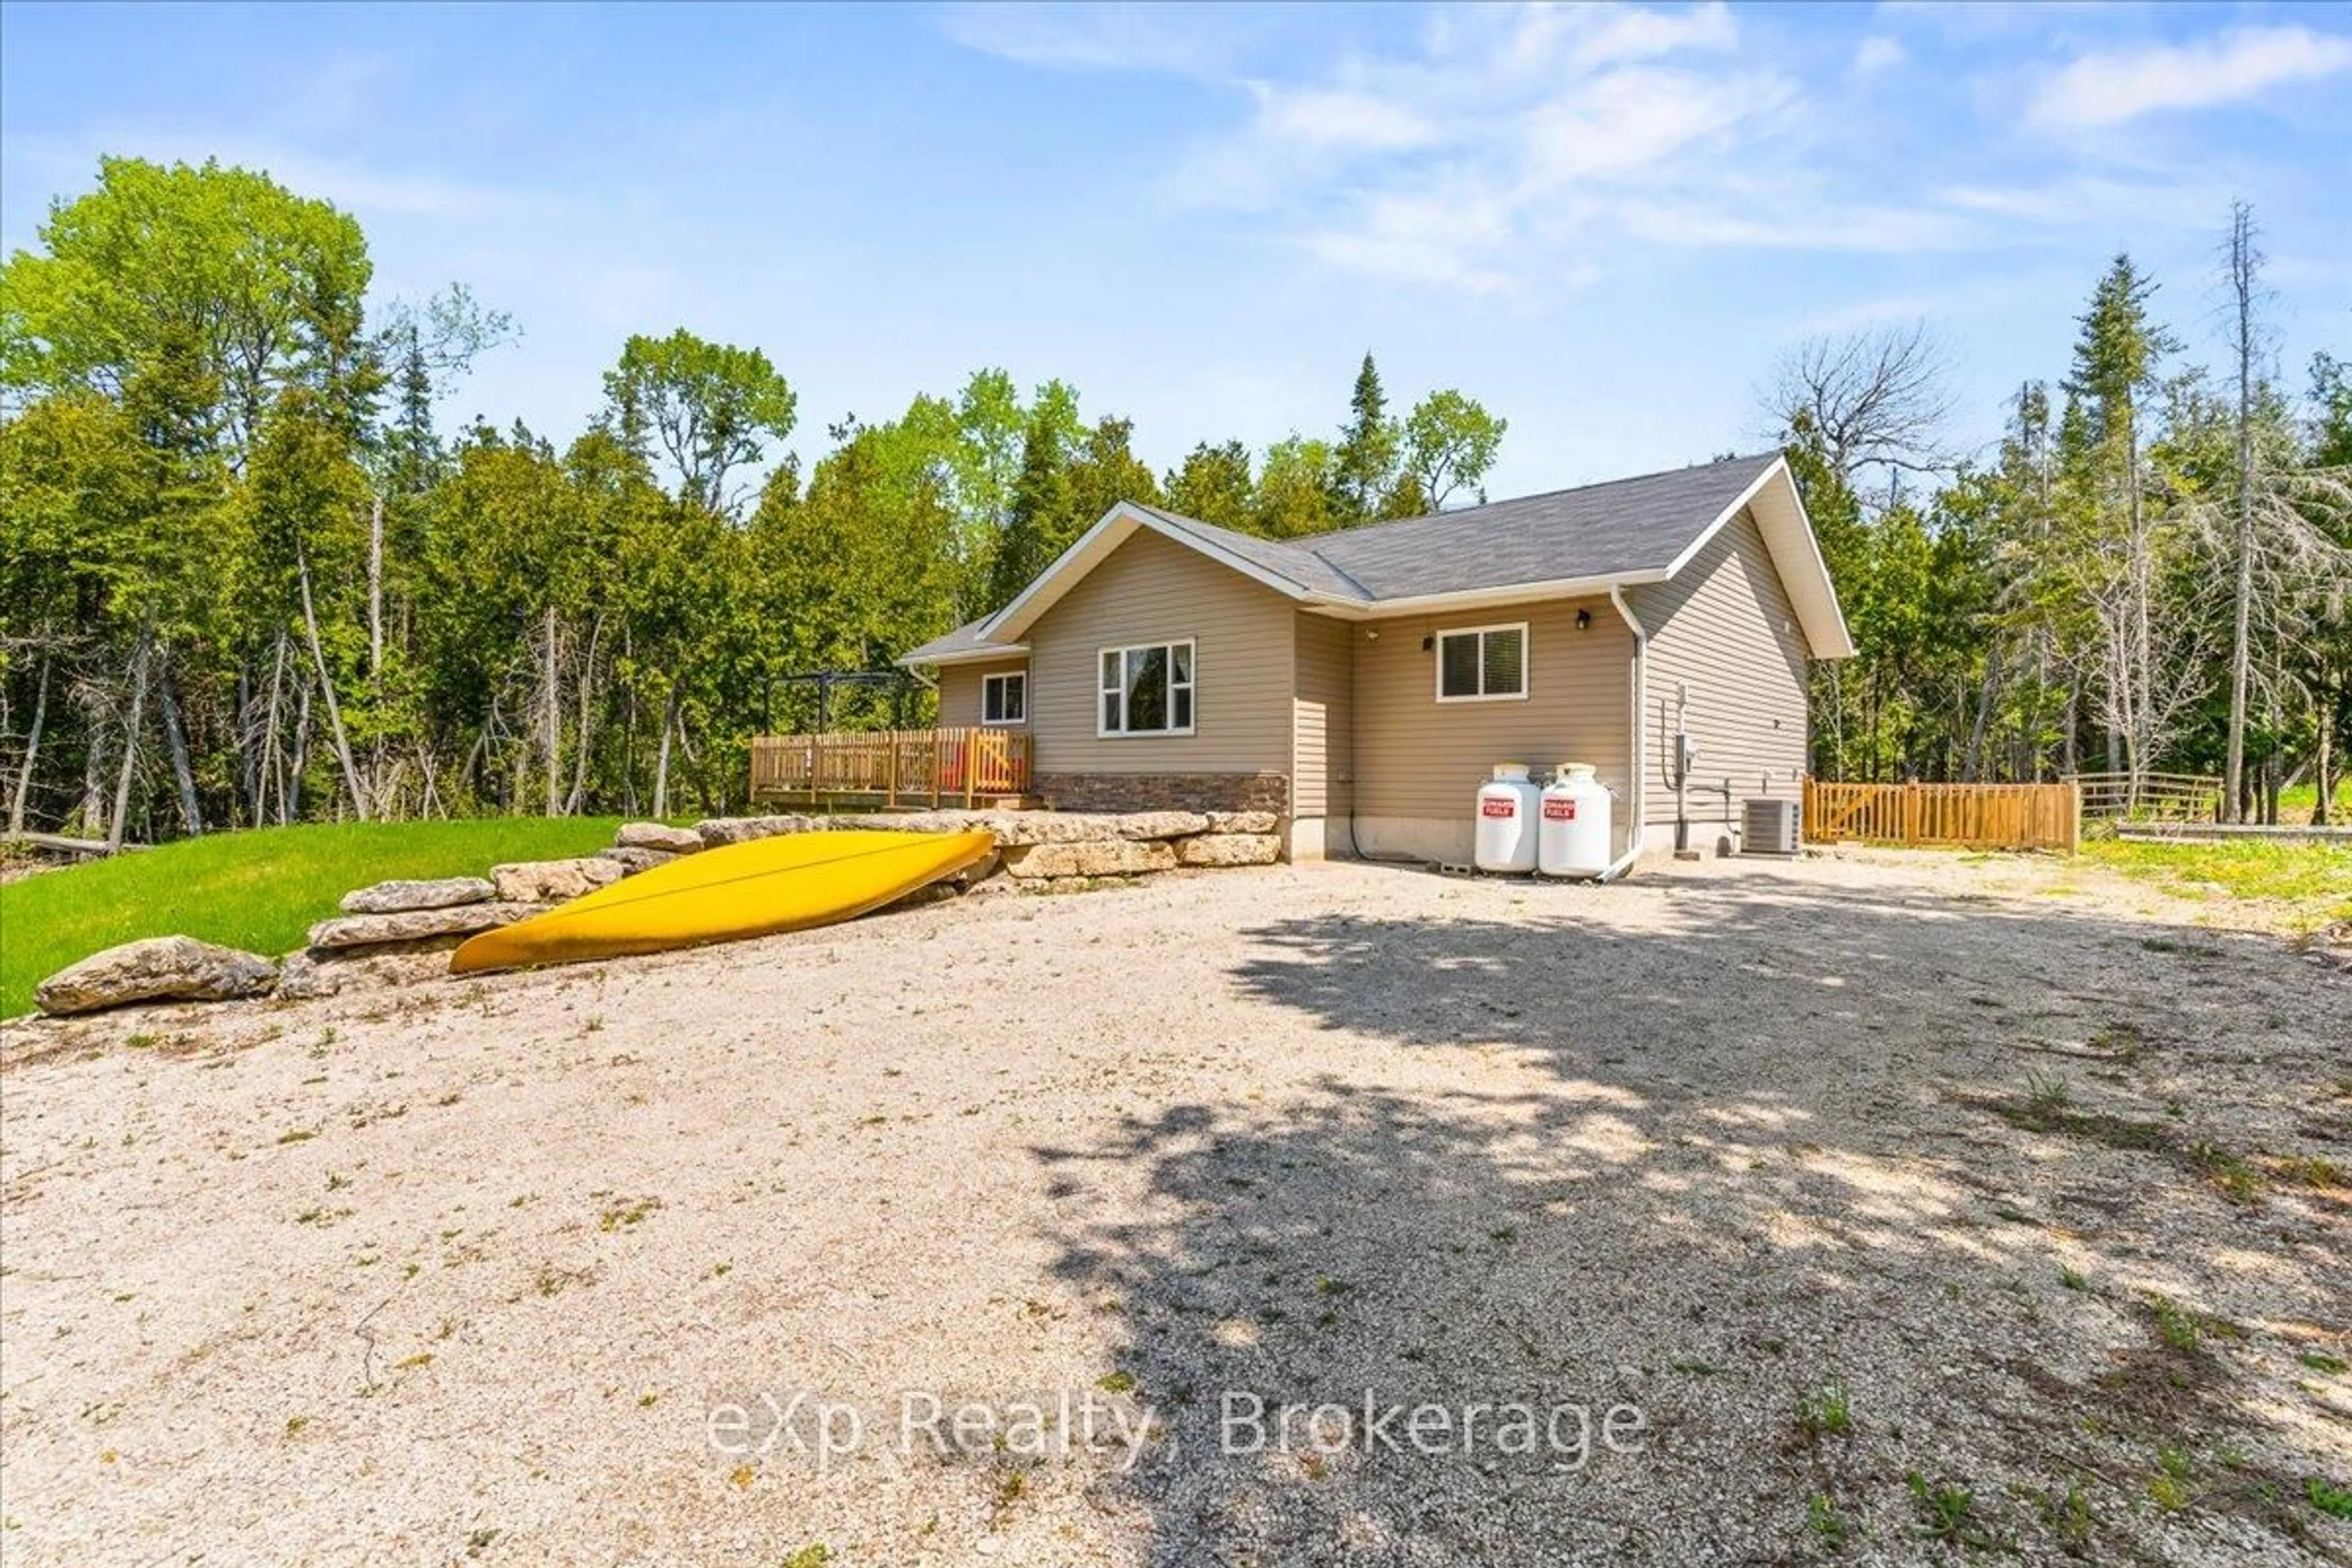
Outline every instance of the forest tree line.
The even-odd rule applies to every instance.
[[[751,735],[814,725],[814,671],[868,669],[1003,602],[1118,500],[1149,501],[1225,527],[1284,539],[1479,500],[1507,427],[1474,398],[1443,388],[1394,413],[1369,353],[1332,436],[1200,443],[1165,474],[1136,456],[1129,420],[1087,413],[1064,381],[1024,388],[992,367],[882,422],[841,417],[805,474],[783,445],[802,425],[798,395],[764,353],[676,331],[622,344],[593,422],[563,443],[518,424],[437,429],[435,417],[480,355],[509,350],[517,325],[457,286],[425,302],[373,302],[366,237],[351,216],[245,170],[105,160],[93,192],[55,204],[37,247],[0,264],[0,725],[9,825],[121,841],[307,819],[509,812],[656,814],[740,807]],[[2222,275],[2235,353],[2219,374],[2188,366],[2128,257],[2095,281],[2063,379],[2021,384],[1997,454],[1955,457],[1939,344],[1922,328],[1811,342],[1788,356],[1765,404],[1786,441],[1862,654],[1815,672],[1814,768],[1839,778],[2032,779],[2081,770],[2232,769],[2255,812],[2288,782],[2331,773],[2352,695],[2346,546],[2352,543],[2352,367],[2321,354],[2297,388],[2270,374],[2259,254],[2247,214],[2233,219]],[[913,683],[836,691],[827,717],[837,727],[928,722],[929,695]]]
[[[1506,429],[1475,400],[1446,388],[1396,414],[1367,354],[1341,429],[1253,451],[1241,441],[1202,442],[1163,476],[1134,455],[1129,420],[1085,413],[1077,389],[1056,379],[1024,392],[1003,369],[980,369],[951,396],[920,395],[897,418],[831,422],[826,453],[804,473],[782,445],[801,425],[799,397],[764,353],[676,331],[623,344],[592,426],[562,442],[518,424],[438,430],[434,415],[478,357],[509,345],[517,327],[462,289],[370,312],[368,246],[353,218],[248,171],[110,160],[91,193],[55,203],[37,246],[0,266],[0,704],[10,833],[34,828],[121,841],[309,819],[510,812],[665,814],[741,805],[751,735],[816,722],[811,672],[885,670],[898,654],[1001,604],[1119,499],[1162,504],[1218,524],[1279,538],[1431,510],[1476,496]],[[930,693],[913,680],[835,691],[826,718],[838,727],[929,721]]]
[[[1833,779],[2028,782],[2083,773],[2191,773],[2221,778],[2226,813],[2276,823],[2286,787],[2316,785],[2318,820],[2326,820],[2352,706],[2352,364],[2322,351],[2297,387],[2273,370],[2272,310],[2253,213],[2241,203],[2227,216],[2205,291],[2226,363],[2218,370],[2185,360],[2183,338],[2157,311],[2158,283],[2120,254],[2091,287],[2063,376],[2020,383],[1995,451],[1960,461],[1943,447],[1952,416],[1942,343],[1922,325],[1809,342],[1786,356],[1762,398],[1782,434],[1860,653],[1814,668],[1813,771]]]

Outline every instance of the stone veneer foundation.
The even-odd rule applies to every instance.
[[[1035,774],[1030,791],[1056,810],[1110,813],[1160,811],[1263,811],[1286,816],[1289,803],[1288,779],[1279,773],[1058,773]]]

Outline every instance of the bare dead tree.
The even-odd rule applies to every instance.
[[[1925,321],[1843,334],[1810,337],[1781,356],[1765,397],[1768,413],[1785,431],[1801,413],[1810,418],[1833,464],[1852,486],[1864,469],[1879,468],[1893,474],[1948,472],[1958,460],[1943,445],[1943,433],[1957,405],[1948,377],[1951,350]]]
[[[2148,772],[2191,721],[2207,690],[2205,673],[2212,647],[2211,619],[2200,606],[2177,606],[2179,613],[2155,614],[2156,582],[2161,572],[2154,534],[2137,531],[2116,550],[2103,553],[2099,567],[2083,581],[2084,595],[2101,627],[2095,645],[2097,710],[2101,722],[2122,744],[2130,797],[2136,801]]]
[[[331,671],[325,658],[312,593],[306,554],[297,546],[298,581],[305,626],[315,670],[330,721],[331,737],[357,819],[363,822],[371,820],[369,801],[342,718]]]
[[[184,831],[191,837],[201,836],[205,829],[194,777],[189,743],[175,689],[168,642],[159,645],[155,683],[164,733]]]
[[[2254,313],[2262,257],[2254,244],[2255,232],[2250,205],[2242,200],[2232,205],[2231,231],[2226,246],[2226,278],[2234,310],[2236,441],[2238,465],[2231,698],[2227,728],[2224,809],[2232,820],[2242,820],[2243,752],[2250,678],[2254,557],[2253,495],[2255,488],[2253,425],[2255,338]]]
[[[37,692],[24,754],[12,794],[6,830],[12,837],[24,831],[30,788],[40,750],[46,721],[55,655],[45,651],[38,668]]]
[[[2203,551],[2228,572],[2231,586],[2230,691],[2223,795],[2224,809],[2233,820],[2243,820],[2247,797],[2244,749],[2250,704],[2258,697],[2274,711],[2310,694],[2290,689],[2283,657],[2258,668],[2252,652],[2258,640],[2277,653],[2304,647],[2328,601],[2341,595],[2352,579],[2352,556],[2334,542],[2326,524],[2352,516],[2352,477],[2339,470],[2299,469],[2280,432],[2264,432],[2259,415],[2268,335],[2259,314],[2268,296],[2260,280],[2263,262],[2251,205],[2242,201],[2232,204],[2230,230],[2222,247],[2221,285],[2231,337],[2236,475],[2230,498],[2197,498],[2187,511]]]
[[[133,777],[139,755],[140,733],[149,680],[150,658],[153,642],[153,616],[152,611],[142,622],[133,658],[131,678],[131,698],[124,727],[124,742],[106,842],[110,851],[121,850],[124,841]]]

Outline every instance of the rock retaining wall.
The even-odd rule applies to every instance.
[[[986,885],[1032,887],[1170,871],[1272,864],[1280,858],[1278,806],[1245,805],[1109,813],[978,811],[715,818],[685,829],[646,822],[623,826],[613,847],[586,858],[497,866],[488,877],[386,881],[345,893],[337,914],[311,926],[306,947],[278,962],[179,937],[149,939],[97,953],[43,983],[37,996],[44,1012],[79,1013],[141,1001],[226,999],[270,993],[296,999],[333,995],[350,983],[416,979],[446,970],[418,957],[446,952],[473,934],[530,917],[618,880],[699,850],[785,834],[854,829],[950,832],[984,828],[995,834],[1000,852],[907,900],[909,904],[948,899]]]
[[[1196,811],[1161,810],[1121,814],[1001,811],[965,811],[826,816],[793,815],[705,820],[694,829],[709,845],[737,844],[785,834],[854,829],[957,832],[983,828],[996,834],[1003,875],[1020,884],[1131,877],[1189,868],[1212,868],[1273,864],[1280,858],[1279,816],[1269,809]],[[981,884],[997,869],[993,865],[966,878],[966,886]]]

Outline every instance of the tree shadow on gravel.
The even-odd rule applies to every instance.
[[[2343,1386],[2311,1394],[2298,1363],[2352,1299],[2339,1201],[2277,1181],[2241,1205],[2173,1159],[2023,1123],[2055,1090],[2268,1155],[2314,1152],[2311,1131],[2352,1126],[2352,1101],[2318,1109],[2350,985],[2269,945],[2157,942],[2153,928],[2010,902],[1845,896],[1764,875],[1674,892],[1661,930],[1612,925],[1609,889],[1531,889],[1507,917],[1413,921],[1338,912],[1268,921],[1231,978],[1244,996],[1339,1031],[1361,1058],[1293,1083],[1281,1102],[1175,1105],[1104,1138],[1036,1152],[1054,1190],[1128,1189],[1117,1220],[1075,1215],[1057,1234],[1060,1277],[1123,1318],[1125,1372],[1164,1424],[1166,1442],[1106,1488],[1150,1517],[1150,1561],[1169,1564],[1905,1562],[1997,1548],[2029,1561],[2344,1562],[2352,1529],[2306,1500],[2309,1476],[2345,1485]],[[1283,1405],[1337,1405],[1316,1423]]]

